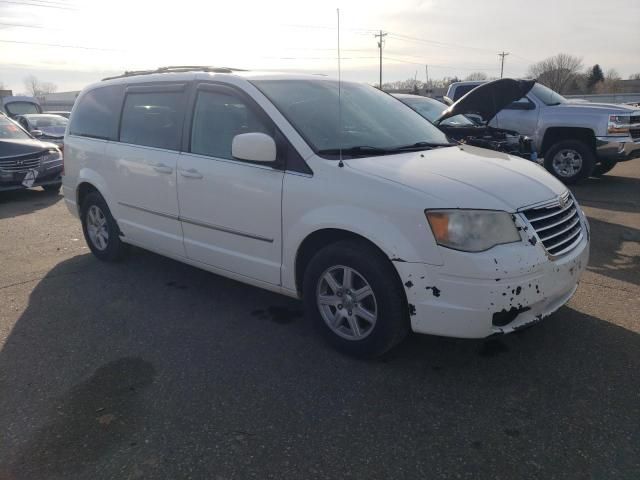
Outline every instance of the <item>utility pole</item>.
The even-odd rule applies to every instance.
[[[500,78],[503,78],[504,64],[505,57],[509,55],[509,52],[504,52],[503,50],[503,52],[498,54],[501,58],[501,73]]]
[[[375,34],[374,37],[377,38],[379,37],[378,43],[379,53],[379,89],[382,90],[382,47],[383,49],[384,38],[387,34],[380,30],[379,34]]]
[[[428,66],[429,65],[425,64],[425,68],[426,82],[425,82],[428,89],[429,83],[429,77],[428,70]]]

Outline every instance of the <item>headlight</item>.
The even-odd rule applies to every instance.
[[[49,149],[42,159],[43,163],[48,163],[56,161],[61,161],[62,159],[62,154],[59,149],[55,149],[51,148],[53,149]]]
[[[481,210],[429,210],[425,213],[437,242],[441,246],[463,251],[476,252],[487,250],[496,245],[517,242],[521,240],[511,215],[506,212]]]
[[[608,122],[608,134],[612,135],[621,136],[628,136],[630,133],[630,115],[610,115]]]

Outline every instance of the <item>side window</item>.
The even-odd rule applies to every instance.
[[[518,110],[529,110],[534,108],[534,104],[526,97],[522,97],[522,98],[518,100],[513,102],[507,106],[506,105],[505,109]]]
[[[477,85],[460,85],[462,86],[458,86],[454,93],[454,101],[457,101],[469,92],[474,89]]]
[[[184,102],[184,92],[145,92],[143,93],[127,93],[123,109],[120,133],[120,142],[172,150],[179,150],[182,127],[182,106]]]
[[[79,102],[74,111],[69,128],[69,134],[111,140],[115,140],[117,136],[118,123],[124,92],[124,87],[120,85],[114,85],[94,89],[83,95],[78,101]]]
[[[190,147],[190,152],[219,158],[232,159],[231,150],[233,138],[238,134],[254,132],[259,132],[273,135],[273,128],[267,123],[254,111],[250,105],[239,97],[231,93],[207,91],[199,91],[197,97],[194,110]]]

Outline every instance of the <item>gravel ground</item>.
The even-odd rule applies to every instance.
[[[532,329],[496,340],[472,341],[414,335],[384,359],[366,362],[346,357],[326,347],[302,315],[300,303],[136,249],[123,264],[103,264],[88,253],[78,221],[67,212],[61,197],[34,190],[0,194],[0,479],[286,479],[346,478],[443,479],[640,479],[640,160],[619,165],[608,175],[573,188],[593,225],[592,260],[575,297],[557,313]]]

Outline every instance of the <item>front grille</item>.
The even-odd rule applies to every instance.
[[[38,168],[40,167],[42,153],[37,153],[17,157],[7,158],[0,158],[0,169],[1,171],[13,173],[18,172],[25,172],[31,169]]]
[[[537,234],[540,240],[549,254],[553,256],[559,256],[567,253],[577,246],[583,236],[583,231],[582,226],[577,208],[572,196],[567,192],[562,199],[550,204],[543,206],[526,210],[523,213]]]
[[[640,128],[631,128],[630,130],[630,134],[633,140],[640,138]]]

